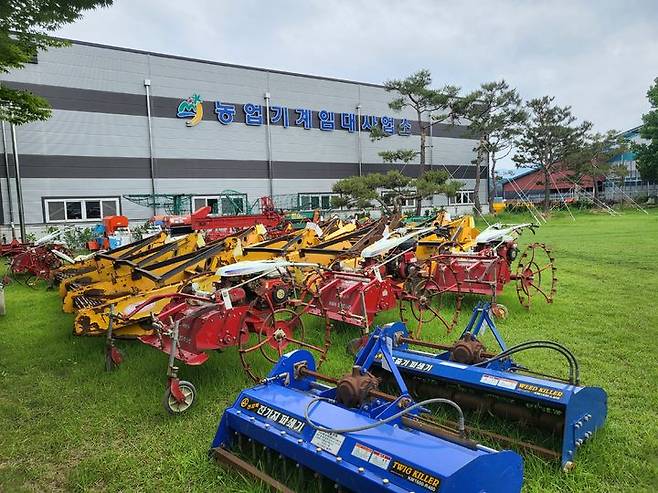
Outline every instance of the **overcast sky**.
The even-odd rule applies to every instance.
[[[436,87],[449,82],[471,91],[482,82],[504,78],[527,99],[552,94],[560,105],[571,105],[576,116],[594,122],[596,130],[624,130],[638,125],[648,106],[645,93],[658,73],[658,0],[503,1],[371,0],[115,0],[115,6],[88,13],[82,20],[55,33],[74,39],[204,59],[375,83],[408,75],[421,68],[430,68]]]

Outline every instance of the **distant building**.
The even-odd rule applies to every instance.
[[[578,181],[571,170],[557,169],[549,174],[551,201],[572,200],[582,195],[591,196],[594,192],[594,187],[597,186],[597,192],[604,192],[604,176],[595,180],[590,177],[582,177]],[[544,200],[544,184],[545,176],[542,169],[531,169],[516,176],[502,181],[502,198],[506,200],[524,200],[538,203]]]
[[[628,174],[623,179],[610,176],[607,179],[605,185],[605,197],[610,200],[618,200],[625,194],[630,196],[647,195],[655,195],[658,191],[657,184],[653,184],[642,180],[636,165],[636,156],[632,151],[628,151],[614,158],[611,162],[613,164],[622,164],[627,168]],[[638,126],[621,133],[627,140],[633,143],[646,142],[640,135],[641,126]]]
[[[74,41],[68,46],[42,52],[22,69],[0,75],[2,86],[28,90],[49,100],[53,110],[51,119],[19,126],[16,131],[25,221],[29,229],[41,230],[44,225],[95,224],[107,215],[122,214],[139,223],[153,214],[167,212],[166,206],[148,207],[153,193],[173,202],[180,196],[187,197],[189,207],[211,206],[215,212],[232,213],[257,203],[259,197],[273,194],[276,207],[304,209],[330,208],[333,184],[338,180],[355,175],[398,169],[411,178],[419,175],[418,157],[406,166],[383,163],[379,152],[403,147],[417,150],[421,141],[415,113],[408,109],[393,113],[388,104],[394,96],[380,85],[265,69]],[[423,201],[423,209],[445,206],[454,214],[471,212],[475,200],[473,191],[476,175],[474,146],[478,143],[464,125],[435,123],[428,139],[428,165],[445,171],[465,185],[454,199],[441,194]],[[0,234],[9,230],[11,205],[18,211],[13,152],[8,125],[4,125],[7,136],[1,149],[10,167],[0,166]],[[370,129],[377,127],[390,137],[374,143],[369,137]],[[481,186],[479,201],[486,203],[487,187]],[[414,202],[405,203],[405,210],[414,211]],[[488,169],[483,165],[480,177],[486,178]],[[232,200],[224,200],[226,190],[231,191]]]

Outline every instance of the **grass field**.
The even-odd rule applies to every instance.
[[[165,384],[166,356],[138,342],[119,342],[126,360],[118,372],[104,373],[103,338],[77,338],[71,335],[72,316],[61,313],[57,291],[34,290],[14,283],[6,288],[8,314],[0,322],[0,491],[262,491],[254,482],[209,463],[206,454],[223,409],[232,402],[241,388],[249,385],[234,351],[213,354],[204,366],[181,369],[181,376],[195,384],[200,396],[194,408],[180,418],[167,415],[160,404]],[[557,298],[553,305],[537,304],[527,313],[516,301],[513,285],[500,300],[510,309],[510,317],[498,325],[510,345],[531,339],[551,339],[568,345],[579,359],[583,383],[603,386],[610,396],[607,425],[579,451],[574,472],[562,474],[556,464],[526,455],[525,464],[525,492],[591,492],[658,491],[658,210],[648,215],[630,211],[616,218],[603,214],[579,214],[575,222],[563,215],[554,218],[533,236],[527,231],[521,242],[540,241],[551,245],[557,259],[559,281]],[[336,334],[325,371],[337,375],[349,370],[351,362],[343,347],[356,332],[345,329]],[[518,360],[538,369],[554,370],[563,367],[553,354],[542,351],[520,355]],[[460,321],[463,326],[476,299],[467,299]],[[381,322],[395,319],[395,313],[380,314]],[[504,219],[517,222],[525,218],[517,216]],[[452,338],[442,334],[440,339],[447,342]]]

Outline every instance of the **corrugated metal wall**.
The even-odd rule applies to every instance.
[[[130,193],[150,193],[148,132],[144,79],[150,79],[153,102],[153,144],[158,192],[211,195],[225,189],[234,189],[248,194],[250,202],[267,193],[267,126],[250,126],[243,123],[220,124],[212,112],[212,101],[236,103],[236,120],[245,103],[264,104],[264,93],[270,93],[271,104],[290,107],[290,128],[271,125],[274,194],[329,191],[333,182],[356,171],[359,157],[358,134],[340,129],[340,112],[355,112],[358,104],[363,114],[414,119],[412,112],[395,113],[387,107],[392,95],[376,86],[204,62],[93,45],[75,43],[68,47],[41,53],[36,63],[2,77],[3,81],[48,96],[54,108],[51,120],[27,124],[17,129],[27,224],[44,223],[43,197],[119,196]],[[470,188],[474,174],[471,164],[475,142],[458,129],[436,126],[432,140],[434,165],[451,165],[450,170]],[[363,171],[382,169],[379,151],[390,149],[419,147],[419,137],[394,135],[380,142],[371,142],[366,131],[361,133]],[[312,130],[294,126],[294,108],[326,109],[335,113],[337,131],[321,131],[316,120]],[[193,94],[199,94],[204,100],[204,119],[197,126],[187,127],[183,119],[176,118],[177,104]],[[122,211],[132,219],[142,219],[151,215],[151,210],[122,199]],[[4,223],[8,223],[6,179],[1,179]],[[482,200],[486,196],[483,179]]]

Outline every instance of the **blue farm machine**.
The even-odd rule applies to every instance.
[[[357,355],[351,372],[338,379],[320,373],[310,352],[303,349],[284,354],[265,379],[254,387],[243,390],[232,406],[224,411],[209,453],[217,461],[255,477],[273,489],[285,492],[318,490],[385,492],[519,492],[523,482],[523,461],[519,451],[558,461],[565,472],[573,469],[576,452],[605,423],[608,397],[602,388],[581,385],[577,360],[567,348],[552,341],[534,341],[507,347],[493,322],[491,303],[479,302],[460,338],[451,346],[411,338],[404,323],[398,321],[375,329]],[[569,378],[554,377],[532,371],[516,362],[512,356],[533,348],[551,349],[565,359],[569,368]],[[480,426],[482,415],[507,422],[502,428],[529,426],[535,433],[547,432],[558,445],[553,449],[472,426],[471,417]],[[479,339],[489,330],[500,351],[488,352]],[[492,449],[492,442],[511,450]],[[428,407],[440,404],[432,413]],[[305,472],[313,478],[309,484]]]
[[[561,344],[546,340],[529,341],[509,347],[505,343],[493,320],[491,303],[481,301],[476,307],[467,325],[456,342],[451,345],[444,345],[412,338],[403,323],[393,323],[382,328],[372,337],[382,337],[391,342],[390,350],[397,369],[405,377],[412,395],[417,398],[438,397],[453,400],[471,417],[475,418],[479,426],[468,429],[471,434],[496,441],[545,458],[559,461],[565,473],[573,467],[577,451],[605,422],[607,411],[607,394],[601,387],[582,386],[578,362],[572,352]],[[568,368],[568,377],[548,375],[521,365],[513,357],[523,352],[537,349],[552,351]],[[380,355],[372,372],[385,380],[392,380],[386,364]],[[488,330],[497,348],[496,352],[487,350],[482,341]],[[486,428],[503,429],[511,427],[511,436],[505,436]]]
[[[253,475],[274,489],[285,492],[309,490],[371,492],[519,492],[523,481],[523,459],[511,450],[498,451],[469,439],[466,434],[462,410],[456,403],[444,398],[434,398],[419,402],[414,401],[389,349],[394,344],[393,335],[378,328],[359,354],[350,373],[337,379],[319,373],[312,355],[306,350],[297,350],[284,355],[260,384],[241,393],[233,405],[224,412],[210,450],[210,456],[231,468]],[[435,424],[426,406],[442,404],[459,415],[457,427],[452,428]],[[379,390],[379,379],[369,371],[379,359],[391,372],[397,386],[395,395]],[[312,481],[303,478],[308,471]]]

